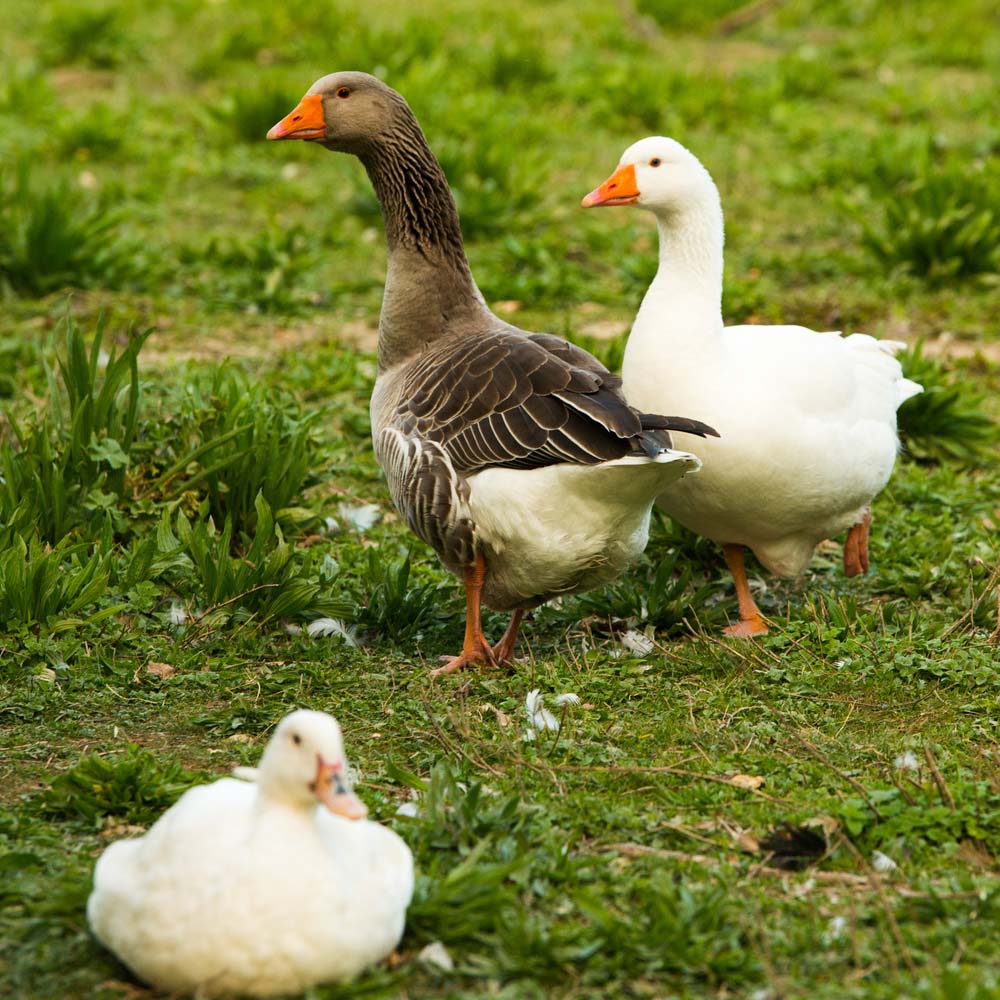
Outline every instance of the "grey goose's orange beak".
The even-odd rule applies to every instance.
[[[639,197],[634,164],[629,164],[618,168],[602,185],[585,196],[581,203],[583,208],[623,205],[629,205],[637,203]]]
[[[297,107],[269,130],[266,136],[267,140],[292,139],[302,139],[306,140],[323,139],[326,128],[322,97],[318,94],[305,95]]]

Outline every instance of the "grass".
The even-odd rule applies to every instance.
[[[186,787],[256,761],[272,727],[291,707],[323,708],[339,716],[365,802],[413,846],[420,872],[399,962],[309,997],[638,998],[1000,999],[995,953],[1000,919],[997,619],[1000,507],[995,156],[1000,135],[994,83],[1000,64],[992,11],[982,0],[918,1],[906,19],[882,3],[586,3],[479,8],[453,2],[330,8],[300,0],[281,5],[14,0],[0,27],[6,61],[0,77],[0,185],[0,726],[0,994],[32,1000],[150,996],[88,936],[82,915],[96,854],[113,839],[147,825]],[[650,548],[634,571],[607,588],[531,614],[517,666],[430,683],[428,668],[462,642],[461,592],[428,551],[401,528],[370,449],[368,407],[385,254],[377,206],[359,165],[298,144],[266,145],[262,135],[321,74],[339,67],[378,71],[410,98],[455,187],[478,283],[505,318],[575,338],[613,365],[655,262],[655,231],[641,213],[584,214],[576,205],[641,134],[671,133],[697,152],[719,181],[727,213],[727,318],[866,331],[910,342],[905,368],[928,389],[900,412],[904,449],[893,481],[874,506],[871,575],[845,581],[835,546],[822,547],[803,581],[788,584],[751,572],[773,632],[759,644],[721,642],[718,629],[736,613],[730,582],[713,547],[657,517]],[[554,727],[537,727],[525,700],[537,688]],[[450,973],[419,956],[436,940],[452,955]],[[485,615],[494,637],[505,618]]]

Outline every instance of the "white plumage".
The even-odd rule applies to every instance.
[[[796,326],[724,326],[722,318],[723,218],[717,187],[701,163],[675,140],[651,136],[626,149],[616,173],[584,200],[584,205],[633,204],[653,210],[659,224],[660,266],[639,310],[625,352],[622,378],[630,404],[657,412],[696,412],[721,435],[696,442],[703,467],[699,475],[674,484],[657,503],[685,526],[724,545],[741,599],[741,625],[731,630],[738,635],[767,631],[745,587],[740,546],[749,547],[765,567],[786,578],[801,573],[821,541],[858,526],[844,563],[850,573],[867,569],[867,526],[870,502],[889,480],[898,448],[896,409],[922,387],[904,378],[894,354],[905,345],[857,334],[845,338]],[[690,445],[683,434],[676,435],[678,448]]]
[[[535,594],[574,593],[602,586],[619,576],[646,547],[652,503],[659,492],[674,487],[688,473],[697,471],[701,462],[690,453],[664,449],[656,457],[632,456],[591,466],[561,464],[528,471],[492,468],[469,477],[468,511],[493,554],[492,574],[483,591],[488,601],[513,594],[525,601]]]
[[[301,991],[317,983],[348,979],[391,952],[399,941],[413,887],[413,864],[410,850],[394,832],[361,818],[366,811],[345,784],[346,764],[339,727],[333,718],[320,712],[298,711],[284,718],[268,744],[253,783],[228,778],[189,790],[140,838],[113,843],[99,859],[86,914],[95,935],[139,977],[162,990],[208,997],[233,995],[269,996]]]

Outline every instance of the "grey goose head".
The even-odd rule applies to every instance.
[[[376,77],[363,72],[345,71],[326,75],[313,84],[295,109],[267,132],[268,140],[297,139],[316,142],[331,150],[362,156],[375,143],[383,142],[389,137],[414,123],[414,117],[403,97]]]

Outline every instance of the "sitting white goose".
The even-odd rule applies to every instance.
[[[339,724],[328,714],[303,710],[288,715],[279,725],[264,752],[253,783],[227,778],[189,790],[142,837],[113,843],[98,860],[86,914],[94,934],[138,976],[161,990],[207,997],[236,994],[260,997],[299,992],[317,983],[345,980],[390,953],[399,941],[413,888],[413,861],[408,847],[393,831],[363,818],[368,811],[346,784],[346,763]]]
[[[740,622],[725,631],[741,637],[767,633],[766,624],[750,593],[743,562],[743,547],[749,547],[765,567],[783,578],[801,574],[820,542],[847,530],[843,564],[848,577],[867,572],[870,502],[888,482],[898,449],[896,409],[922,387],[904,377],[894,354],[906,345],[857,333],[846,338],[797,326],[724,326],[721,311],[723,264],[723,217],[718,190],[707,170],[692,153],[671,138],[648,137],[627,148],[614,175],[583,199],[584,207],[636,204],[655,213],[659,232],[659,268],[636,317],[624,355],[623,380],[627,400],[638,408],[655,410],[666,401],[678,412],[694,411],[717,428],[721,436],[697,441],[702,474],[676,483],[657,503],[684,526],[721,544],[737,589]],[[688,447],[683,432],[677,446]]]

